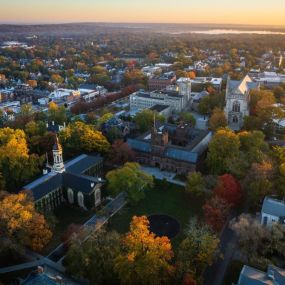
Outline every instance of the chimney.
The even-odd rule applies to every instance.
[[[59,284],[63,284],[63,278],[60,276],[56,276],[55,279],[56,283]]]
[[[48,170],[47,169],[43,169],[43,175],[44,175],[48,174]]]
[[[53,127],[55,123],[54,122],[53,120],[52,123]]]
[[[38,266],[37,269],[37,273],[40,274],[44,273],[44,268],[40,266]]]

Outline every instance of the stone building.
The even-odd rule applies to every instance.
[[[24,190],[31,191],[34,198],[37,209],[44,211],[50,211],[58,207],[65,202],[76,205],[87,210],[99,206],[101,203],[101,189],[103,182],[100,177],[101,170],[103,165],[103,158],[99,155],[81,155],[66,163],[63,162],[62,152],[62,148],[57,138],[53,148],[53,164],[50,171],[46,171],[47,173],[24,187]]]
[[[253,82],[249,76],[246,76],[243,80],[239,81],[234,80],[230,80],[228,77],[226,92],[226,105],[224,110],[228,123],[229,127],[233,130],[237,131],[241,129],[244,121],[244,117],[249,115],[250,91],[254,89],[259,89],[259,83]]]
[[[178,173],[179,174],[186,174],[189,172],[196,171],[199,163],[212,137],[212,133],[206,130],[198,130],[186,124],[176,125],[165,124],[159,127],[158,128],[155,124],[151,131],[135,139],[128,139],[127,143],[132,148],[135,153],[137,162],[141,164],[161,168],[159,169]]]

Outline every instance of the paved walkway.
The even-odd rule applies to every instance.
[[[63,273],[66,269],[60,264],[66,252],[66,250],[63,243],[62,243],[46,257],[44,257],[28,249],[26,251],[26,256],[34,261],[32,261],[21,264],[16,265],[2,268],[0,268],[0,274],[17,271],[25,269],[33,268],[38,266],[42,266],[45,264],[49,265],[59,271]],[[91,229],[90,233],[97,230],[103,226],[108,220],[122,208],[126,205],[127,201],[127,197],[126,193],[122,192],[115,198],[110,201],[103,209],[103,215],[99,216],[96,214],[89,219],[83,226],[87,226]]]
[[[224,257],[218,259],[213,265],[207,268],[204,274],[204,285],[222,285],[226,272],[231,261],[235,253],[237,246],[237,238],[235,234],[229,227],[229,222],[238,215],[232,214],[229,218],[223,231],[220,238],[220,250]]]
[[[161,180],[166,180],[170,183],[175,184],[181,186],[185,186],[185,182],[180,181],[173,178],[176,176],[176,173],[165,171],[163,171],[158,168],[153,167],[141,166],[141,170],[155,177],[156,179]]]

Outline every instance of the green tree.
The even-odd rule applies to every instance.
[[[192,193],[196,195],[201,195],[203,192],[205,188],[205,183],[202,174],[199,172],[193,172],[188,174],[186,183],[185,188],[187,192]]]
[[[58,124],[62,124],[67,121],[66,112],[64,105],[59,107],[56,103],[52,102],[49,104],[48,113],[48,118],[50,122],[54,122]]]
[[[196,124],[196,120],[193,115],[189,112],[182,112],[180,115],[180,119],[185,123],[189,123],[193,126],[197,125]]]
[[[146,109],[136,114],[134,120],[138,128],[141,133],[148,131],[150,129],[154,122],[154,117],[156,121],[164,122],[165,120],[164,116],[160,115],[153,111],[148,109]]]
[[[199,225],[195,219],[190,221],[187,231],[186,237],[182,242],[179,247],[177,255],[177,261],[176,265],[178,274],[181,278],[186,273],[190,273],[199,282],[198,284],[202,283],[201,277],[206,267],[211,265],[216,257],[218,252],[219,240],[212,232],[207,226],[203,226]]]
[[[86,240],[86,236],[90,231],[83,231],[74,236],[73,237],[65,259],[67,271],[73,276],[80,278],[87,278],[91,284],[115,284],[118,282],[117,275],[114,271],[115,260],[121,252],[121,237],[117,232],[100,229],[99,231],[93,232]]]
[[[212,140],[209,145],[209,151],[207,157],[206,162],[212,174],[219,174],[226,173],[228,169],[227,160],[231,159],[235,159],[239,154],[240,142],[238,136],[234,132],[230,130],[225,128],[226,129],[219,129],[214,135]]]
[[[111,171],[107,173],[106,177],[108,182],[107,187],[111,194],[114,196],[124,191],[127,193],[129,201],[133,204],[137,203],[142,199],[143,199],[145,195],[144,190],[149,187],[153,186],[153,177],[140,170],[139,164],[135,163],[125,163],[123,167]]]

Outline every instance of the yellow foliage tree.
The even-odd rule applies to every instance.
[[[52,233],[47,224],[44,217],[35,210],[34,202],[29,194],[22,192],[18,194],[1,195],[0,206],[0,220],[1,232],[5,238],[11,239],[14,242],[22,245],[27,246],[36,251],[40,251],[50,240],[52,236]]]
[[[140,217],[134,216],[130,226],[130,230],[123,239],[124,252],[117,257],[115,261],[115,270],[118,274],[122,284],[165,284],[166,280],[170,277],[173,272],[173,267],[170,263],[173,256],[172,246],[168,237],[158,237],[149,231],[149,222],[146,216],[142,216]]]

